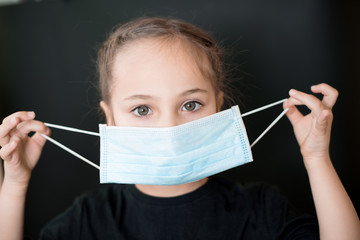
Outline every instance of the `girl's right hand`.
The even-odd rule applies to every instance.
[[[32,171],[39,159],[44,145],[47,140],[39,134],[50,135],[50,130],[44,123],[34,120],[35,116],[35,112],[17,112],[5,118],[0,126],[0,156],[4,161],[4,184],[5,182],[17,185],[21,187],[27,187]],[[29,132],[36,132],[33,136],[29,137]]]

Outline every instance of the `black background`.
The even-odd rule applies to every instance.
[[[102,1],[90,0],[74,0],[70,1],[50,0],[37,3],[33,2],[0,7],[0,119],[18,110],[35,110],[38,120],[98,132],[98,124],[101,119],[97,110],[99,99],[94,85],[97,79],[95,69],[96,49],[115,25],[140,16],[170,16],[188,21],[210,32],[225,47],[232,72],[230,77],[238,80],[236,87],[241,93],[240,105],[242,112],[285,98],[290,87],[309,92],[312,84],[326,82],[338,89],[340,93],[339,99],[334,109],[334,120],[331,147],[331,152],[333,163],[358,211],[360,207],[360,198],[358,189],[360,168],[358,150],[359,120],[359,76],[360,70],[359,1],[282,0],[195,1],[135,0],[131,1],[109,0]],[[69,206],[77,195],[100,186],[98,171],[50,143],[46,143],[41,160],[33,172],[27,198],[25,221],[25,233],[36,238],[42,226]],[[240,182],[265,181],[278,186],[294,205],[303,212],[314,213],[313,203],[306,173],[290,123],[284,118],[253,148],[254,162],[221,174],[226,177]],[[99,164],[99,139],[68,132],[53,130],[52,137]],[[251,142],[255,139],[283,109],[279,106],[244,119]]]

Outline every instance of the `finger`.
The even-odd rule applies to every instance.
[[[24,121],[18,124],[16,128],[23,136],[27,136],[30,132],[39,132],[45,134],[46,134],[51,131],[49,129],[43,122],[32,120],[28,120],[30,121]]]
[[[298,101],[302,103],[307,106],[316,117],[319,116],[320,112],[324,109],[324,106],[320,100],[314,96],[310,94],[303,93],[303,92],[292,89],[289,91],[289,95]]]
[[[299,101],[294,98],[291,97],[289,98],[283,103],[283,107],[284,109],[289,108],[295,105],[303,105],[305,104]]]
[[[10,143],[3,146],[0,150],[0,156],[3,160],[7,161],[6,160],[10,158],[11,155],[14,151],[18,145],[18,140],[13,139]]]
[[[290,121],[293,126],[300,120],[303,118],[303,114],[298,110],[296,106],[289,102],[292,100],[288,99],[285,103],[284,101],[284,106],[283,104],[284,109],[289,108],[288,113],[287,111],[286,115]]]
[[[36,118],[35,117],[35,113],[32,111],[20,111],[12,114],[3,119],[3,124],[5,124],[12,120],[11,119],[15,118],[20,119],[20,121],[28,120]]]
[[[316,85],[315,85],[311,87],[311,91],[315,93],[320,93],[324,95],[322,101],[325,106],[331,109],[335,104],[339,94],[337,90],[327,84],[323,83],[320,84]]]
[[[28,112],[22,111],[24,112],[17,112],[3,119],[3,121],[1,125],[0,126],[0,146],[2,146],[8,143],[7,141],[9,140],[8,135],[9,134],[11,130],[15,128],[19,122],[34,119],[35,117],[35,113],[33,112]]]
[[[34,134],[31,138],[41,147],[43,147],[45,144],[47,140],[38,132]],[[50,135],[50,131],[45,134],[45,135],[49,136]]]
[[[18,122],[18,119],[15,117],[10,119],[7,122],[7,124],[4,120],[3,122],[4,123],[0,125],[0,146],[4,146],[4,145],[8,144],[8,142],[10,138],[9,134],[16,126]]]

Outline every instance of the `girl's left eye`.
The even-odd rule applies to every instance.
[[[196,101],[192,101],[185,103],[183,107],[182,108],[183,111],[195,111],[199,109],[202,105],[202,104]]]

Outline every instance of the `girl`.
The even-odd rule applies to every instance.
[[[49,223],[42,232],[41,239],[277,239],[317,239],[319,230],[321,239],[360,239],[360,228],[358,216],[331,163],[329,149],[332,114],[331,110],[336,101],[338,92],[327,84],[311,86],[312,93],[322,93],[323,100],[299,91],[289,90],[290,97],[284,104],[284,108],[289,108],[287,115],[293,127],[309,178],[317,213],[318,221],[306,216],[298,216],[288,205],[285,199],[266,185],[242,186],[215,178],[205,178],[194,182],[169,186],[147,185],[110,185],[99,191],[79,197],[72,207]],[[166,127],[175,126],[208,116],[220,111],[226,98],[221,50],[205,32],[187,23],[177,20],[154,18],[146,18],[133,21],[116,29],[99,50],[98,67],[102,97],[100,104],[106,116],[107,126]],[[0,194],[0,239],[22,239],[25,197],[31,173],[39,158],[46,140],[40,134],[50,135],[50,131],[42,122],[35,120],[34,112],[17,112],[5,118],[0,127],[0,156],[4,159],[5,175]],[[305,105],[312,111],[304,117],[294,105]],[[32,137],[28,137],[29,132],[36,132]]]

